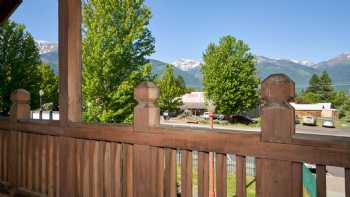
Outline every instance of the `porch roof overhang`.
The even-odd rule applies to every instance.
[[[4,23],[10,16],[14,11],[22,2],[22,0],[0,0],[0,25]]]

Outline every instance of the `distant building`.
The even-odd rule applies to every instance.
[[[313,116],[319,118],[330,118],[337,119],[338,117],[338,113],[336,109],[332,108],[332,104],[330,103],[325,103],[307,104],[303,104],[289,103],[294,107],[295,111],[295,115],[299,117],[309,116]]]
[[[183,110],[187,110],[191,111],[193,115],[200,115],[207,111],[205,103],[205,93],[203,92],[192,92],[187,94],[186,94],[181,97],[183,104],[184,105],[180,108]]]

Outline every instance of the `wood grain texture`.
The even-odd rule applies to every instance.
[[[317,197],[326,197],[326,188],[326,166],[324,165],[316,165],[316,182],[317,186],[316,187],[317,193]]]
[[[151,173],[151,161],[152,157],[151,152],[151,148],[150,146],[138,145],[134,145],[133,163],[134,187],[134,196],[141,196],[146,194],[150,196],[155,196],[156,194],[152,192],[151,187],[152,189],[152,179],[151,179],[153,175]]]
[[[297,162],[293,162],[292,165],[292,196],[303,196],[303,175],[302,166],[304,164]]]
[[[55,145],[55,141],[54,137],[49,136],[48,139],[47,149],[48,151],[48,158],[47,162],[48,166],[48,196],[51,197],[55,196],[55,186],[56,188],[55,179],[55,174],[56,170],[55,161],[55,154],[57,151],[57,149]]]
[[[177,196],[176,179],[176,150],[174,149],[165,149],[165,163],[164,182],[164,196],[167,197],[175,197]]]
[[[22,2],[22,0],[1,0],[0,3],[0,25],[2,25],[11,15]]]
[[[91,151],[89,150],[91,149],[90,142],[86,140],[84,140],[83,145],[83,153],[82,170],[82,178],[83,196],[89,197],[90,195],[91,197],[90,190],[90,180],[92,175],[90,175],[90,164],[91,166],[90,157],[91,159],[90,155]]]
[[[41,143],[40,136],[36,135],[33,135],[34,141],[33,140],[34,150],[33,167],[33,177],[34,181],[33,186],[34,187],[33,191],[35,192],[39,192],[40,188],[40,181],[39,183],[40,177],[40,158],[40,154],[39,156],[40,151],[40,147]]]
[[[2,133],[2,131],[6,132],[4,131],[9,131],[11,129],[11,125],[10,121],[11,121],[9,117],[1,117],[0,120],[0,129]]]
[[[191,197],[192,195],[192,151],[183,150],[181,153],[181,196],[184,197]]]
[[[81,0],[60,0],[59,3],[59,77],[59,94],[60,116],[60,122],[62,126],[66,125],[70,122],[80,122],[81,118]]]
[[[178,148],[184,150],[196,150],[205,152],[228,153],[234,153],[242,155],[252,155],[257,157],[281,160],[300,162],[316,163],[335,166],[350,167],[350,149],[336,148],[325,146],[320,146],[296,144],[285,144],[261,142],[259,133],[248,132],[224,132],[219,130],[215,130],[211,132],[206,130],[196,130],[184,128],[155,128],[150,132],[133,132],[127,127],[120,127],[120,129],[103,126],[99,130],[97,125],[92,128],[78,124],[81,126],[68,127],[65,135],[77,138],[82,138],[120,142],[134,144],[148,145],[157,147]],[[348,138],[342,138],[344,143]]]
[[[350,197],[350,168],[345,168],[345,189],[346,197]]]
[[[28,159],[27,166],[27,181],[26,188],[29,190],[33,190],[33,180],[34,176],[33,171],[33,165],[34,161],[33,160],[34,156],[34,152],[33,148],[34,144],[34,137],[33,135],[29,135],[28,137],[27,150],[28,157],[26,158]]]
[[[141,144],[162,147],[174,147],[189,150],[195,150],[222,153],[232,152],[244,155],[253,155],[261,158],[265,158],[314,163],[337,166],[350,167],[350,139],[342,137],[328,136],[320,136],[301,134],[296,134],[292,144],[282,144],[264,143],[260,142],[260,138],[259,133],[251,133],[237,131],[233,132],[218,130],[211,132],[205,129],[171,128],[154,128],[152,133],[132,133],[132,127],[126,126],[99,124],[91,125],[74,123],[64,130],[66,136],[83,139],[100,140],[129,143],[134,144]],[[59,132],[59,127],[55,126],[47,127],[43,125],[38,125],[32,122],[30,127],[40,128],[41,132],[48,130],[48,133],[63,133],[63,129]],[[268,154],[266,150],[272,150]],[[284,154],[284,152],[289,152],[289,154]]]
[[[4,160],[3,167],[3,175],[4,181],[8,181],[8,163],[9,163],[8,157],[9,139],[9,132],[7,132],[3,135],[4,139],[3,144],[4,142],[3,147],[3,156]]]
[[[27,172],[27,165],[28,157],[27,150],[28,134],[24,133],[23,132],[22,139],[22,156],[21,163],[22,169],[21,184],[20,186],[24,188],[25,186],[26,188]]]
[[[13,130],[14,131],[9,132],[8,135],[8,150],[7,148],[8,154],[8,159],[7,157],[8,163],[8,182],[14,187],[18,187],[19,183],[18,176],[18,170],[19,166],[18,159],[18,151],[19,153],[18,146],[18,133]],[[14,192],[13,190],[9,193],[13,193]]]
[[[76,157],[76,148],[75,139],[70,138],[60,137],[59,140],[59,191],[59,195],[68,197],[71,196],[73,197],[76,196]]]
[[[121,179],[122,173],[122,160],[121,162],[122,154],[122,145],[120,144],[112,143],[112,147],[111,151],[112,157],[112,164],[113,168],[112,179],[112,192],[113,196],[122,196],[122,177]]]
[[[3,180],[5,180],[4,173],[4,163],[6,160],[4,156],[4,151],[5,141],[4,143],[5,138],[4,140],[5,131],[1,131],[0,134],[0,159],[1,157],[0,166],[0,176],[1,180],[5,181]]]
[[[245,156],[237,155],[236,156],[236,197],[245,197],[246,195],[246,160]]]
[[[219,197],[227,197],[227,159],[226,154],[216,154],[216,196]]]
[[[133,151],[134,147],[132,145],[128,144],[123,144],[122,147],[122,173],[121,180],[122,190],[121,188],[122,193],[122,197],[133,197],[134,195],[134,187],[133,168],[134,170],[133,161],[133,156],[134,152]]]
[[[83,159],[83,140],[76,140],[76,154],[77,178],[77,196],[83,196],[83,189],[84,191],[83,184],[83,175],[82,177],[83,171],[83,164],[85,163]]]
[[[203,152],[198,152],[198,196],[209,196],[209,153]]]
[[[256,177],[257,181],[256,190],[257,197],[277,197],[281,196],[288,197],[292,197],[292,164],[288,161],[271,160],[256,158]]]

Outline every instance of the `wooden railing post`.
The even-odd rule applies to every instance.
[[[30,93],[23,89],[18,89],[11,94],[11,98],[12,104],[10,112],[11,116],[11,119],[13,123],[17,122],[17,120],[24,119],[30,119],[30,104],[29,106],[30,100]]]
[[[292,137],[295,132],[295,119],[294,110],[289,102],[295,95],[295,86],[293,81],[288,78],[288,76],[281,74],[275,74],[277,75],[272,75],[263,81],[262,86],[262,98],[264,102],[261,112],[262,124],[261,126],[262,130],[261,139],[263,143],[274,143],[287,144],[292,142]],[[257,196],[262,197],[289,197],[302,196],[302,164],[288,161],[284,161],[272,159],[257,158]],[[292,153],[285,152],[285,154],[290,154]],[[280,151],[284,151],[282,148]]]
[[[156,100],[159,98],[159,93],[160,95],[159,89],[154,83],[150,82],[143,82],[137,86],[134,92],[134,97],[138,104],[135,108],[134,111],[134,129],[136,132],[139,131],[148,131],[153,127],[159,127],[160,123],[160,112],[159,108],[155,105]]]
[[[20,137],[17,131],[17,120],[23,120],[30,119],[30,105],[29,107],[30,99],[30,93],[23,89],[18,89],[11,94],[11,98],[12,104],[10,112],[11,118],[11,126],[12,128],[10,133],[9,131],[9,137],[6,139],[9,139],[8,144],[9,145],[8,152],[8,178],[10,185],[10,191],[12,197],[15,191],[19,184],[19,177],[20,175],[18,170],[20,166],[18,162],[19,147],[18,138]]]
[[[148,196],[152,197],[163,196],[163,190],[164,186],[163,182],[164,178],[164,154],[163,149],[144,145],[134,145],[133,156],[133,196]],[[143,82],[137,86],[134,92],[134,97],[138,104],[134,110],[134,132],[151,132],[152,128],[160,126],[160,109],[154,104],[159,97],[159,88],[154,84],[150,82]]]

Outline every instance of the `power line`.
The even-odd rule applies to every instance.
[[[330,86],[334,87],[343,86],[350,86],[350,82],[344,82],[346,83],[331,84],[327,84],[321,85],[323,84],[317,85],[313,85],[313,87],[317,87]],[[309,83],[308,85],[302,84],[304,85],[296,85],[296,87],[310,87]]]

